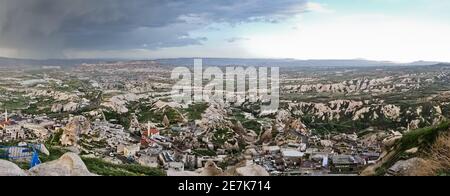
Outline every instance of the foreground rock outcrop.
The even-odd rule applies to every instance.
[[[28,175],[25,172],[25,171],[20,168],[15,164],[11,162],[3,160],[0,160],[0,176],[24,176]]]
[[[167,173],[168,176],[270,176],[270,174],[262,167],[258,165],[254,164],[250,164],[246,165],[245,163],[242,163],[237,166],[224,171],[220,168],[213,162],[212,161],[208,161],[203,168],[196,171],[177,171],[169,170]]]
[[[419,158],[415,157],[417,158],[413,158],[406,160],[399,161],[396,163],[390,168],[389,167],[388,174],[386,175],[399,176],[415,176],[415,170],[417,170],[417,167],[423,164],[426,161],[423,159]]]
[[[13,163],[5,160],[0,160],[0,176],[97,176],[94,174],[90,173],[86,166],[79,156],[73,153],[66,153],[58,159],[54,161],[49,162],[36,166],[31,169],[27,171],[23,170]]]
[[[45,176],[94,176],[94,174],[90,173],[86,166],[79,156],[73,153],[66,153],[57,160],[42,164],[35,167],[29,170],[30,175]]]
[[[241,167],[236,169],[236,173],[240,176],[270,176],[270,174],[262,167],[258,165],[252,164],[253,165],[244,166],[246,167]]]

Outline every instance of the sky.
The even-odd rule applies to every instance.
[[[0,0],[0,56],[18,58],[109,58],[142,59],[189,57],[269,58],[322,59],[353,59],[386,60],[398,62],[409,62],[421,60],[450,62],[450,0],[275,0],[149,0]]]

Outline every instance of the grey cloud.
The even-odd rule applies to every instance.
[[[41,57],[61,57],[63,49],[94,50],[134,49],[146,46],[153,49],[169,47],[200,44],[208,38],[202,37],[189,37],[189,32],[202,28],[210,24],[220,22],[234,25],[254,21],[275,22],[280,21],[304,11],[305,0],[175,0],[41,0],[0,0],[0,48],[11,48],[19,50],[24,56]]]

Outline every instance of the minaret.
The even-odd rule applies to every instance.
[[[147,126],[147,137],[150,137],[151,133],[150,132],[151,126],[150,125],[150,121],[148,121]]]
[[[7,124],[8,120],[8,115],[6,107],[5,110],[5,120],[4,118],[5,122],[3,128],[5,130],[7,130],[7,126],[8,122]]]
[[[418,83],[417,88],[420,89],[421,83],[421,78],[419,76],[418,81]]]

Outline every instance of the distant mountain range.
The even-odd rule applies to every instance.
[[[337,67],[348,66],[352,67],[361,66],[363,67],[368,66],[397,66],[401,65],[406,66],[410,66],[431,65],[440,63],[441,62],[424,61],[420,61],[409,63],[398,63],[387,61],[375,61],[360,59],[353,59],[335,60],[331,59],[317,60],[308,60],[286,59],[251,59],[229,58],[203,58],[203,65],[218,66],[228,66],[232,65],[251,66],[272,66],[274,65],[282,67],[286,67],[301,66],[305,67],[316,66],[324,66]],[[172,59],[160,59],[156,60],[158,63],[163,64],[174,65],[181,66],[192,65],[195,58],[174,58]]]
[[[6,58],[0,57],[0,66],[70,66],[77,65],[85,63],[96,63],[108,61],[109,60],[93,59],[49,59],[45,60],[27,59]]]
[[[424,61],[420,61],[409,63],[398,63],[387,61],[375,61],[360,59],[336,60],[308,60],[286,59],[253,59],[231,58],[203,58],[203,64],[211,66],[229,66],[233,65],[240,66],[269,66],[292,67],[300,66],[307,67],[315,66],[318,67],[355,67],[378,66],[414,66],[438,64],[441,62]],[[120,61],[116,59],[54,59],[44,60],[24,59],[4,58],[0,57],[0,66],[26,66],[24,65],[33,66],[71,66],[86,63],[115,62],[113,61]],[[161,64],[179,66],[188,66],[193,65],[194,58],[173,58],[169,59],[161,59],[151,60]],[[119,60],[123,62],[127,60]]]

